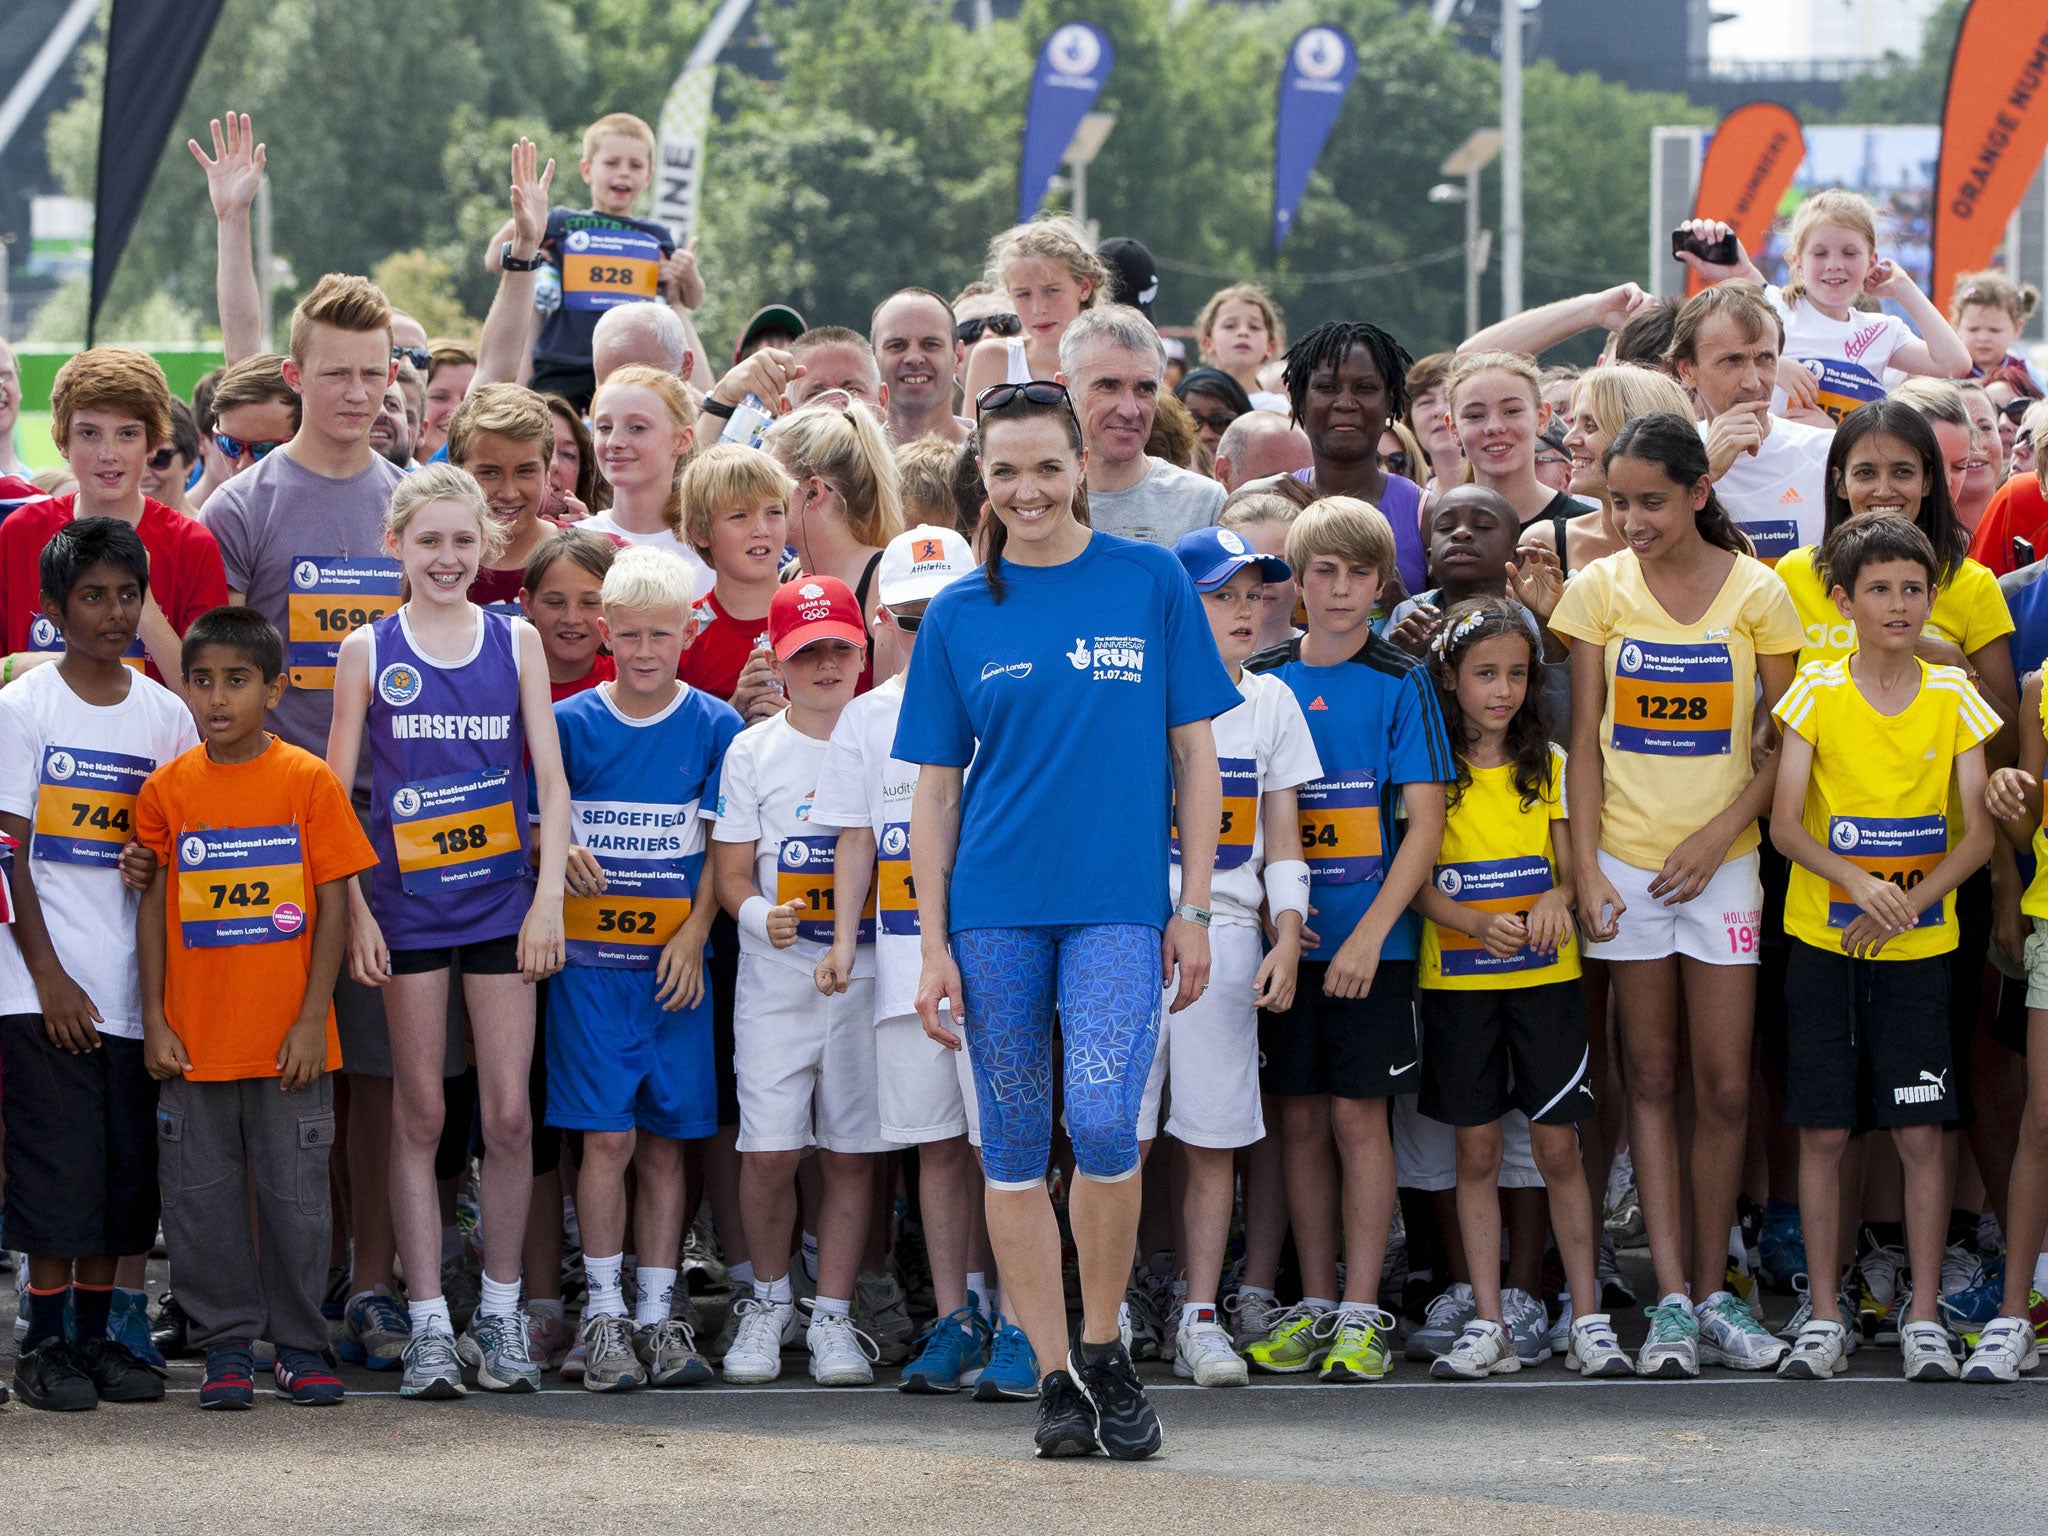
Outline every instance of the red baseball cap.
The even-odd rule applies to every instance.
[[[867,638],[860,605],[844,582],[830,576],[801,575],[779,587],[772,600],[767,622],[770,641],[778,660],[786,660],[809,645],[822,640],[840,640],[865,649]]]

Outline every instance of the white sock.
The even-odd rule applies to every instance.
[[[412,1333],[417,1336],[428,1329],[435,1329],[449,1335],[453,1334],[452,1319],[445,1297],[437,1296],[423,1300],[412,1300],[408,1302]]]
[[[662,1269],[651,1266],[640,1266],[638,1276],[634,1320],[636,1327],[649,1327],[663,1322],[669,1317],[678,1271],[673,1268]]]
[[[794,1300],[790,1277],[785,1274],[772,1280],[765,1280],[757,1276],[752,1281],[756,1299],[778,1306],[792,1306]]]
[[[561,1298],[532,1298],[525,1304],[528,1315],[549,1317],[557,1321],[565,1320],[565,1304]]]
[[[2035,1261],[2032,1280],[2033,1288],[2048,1295],[2048,1251]]]
[[[570,1194],[565,1194],[562,1199],[564,1237],[566,1242],[574,1246],[581,1246],[580,1226],[577,1215],[574,1196]]]
[[[813,1303],[814,1315],[824,1317],[850,1317],[850,1299],[841,1299],[818,1296]]]
[[[1215,1307],[1213,1303],[1197,1303],[1189,1302],[1183,1304],[1180,1310],[1179,1327],[1184,1330],[1190,1327],[1200,1320],[1200,1313],[1209,1312],[1214,1321]]]
[[[965,1288],[970,1294],[970,1302],[978,1305],[984,1313],[991,1310],[992,1298],[987,1285],[987,1278],[985,1272],[968,1272],[965,1278]]]
[[[816,1236],[807,1231],[802,1234],[800,1252],[805,1274],[808,1280],[815,1284],[818,1274],[819,1248]]]
[[[728,1266],[729,1286],[736,1291],[743,1287],[751,1288],[755,1281],[754,1268],[750,1260]]]
[[[586,1252],[583,1259],[589,1295],[584,1310],[586,1316],[623,1316],[625,1312],[622,1284],[623,1255],[599,1258]]]
[[[1342,1314],[1361,1314],[1373,1308],[1374,1304],[1369,1302],[1354,1302],[1347,1300],[1340,1303],[1337,1310]]]
[[[1239,1287],[1240,1294],[1270,1302],[1276,1300],[1275,1291],[1271,1288],[1254,1286],[1246,1284]]]
[[[444,1265],[449,1264],[459,1257],[462,1245],[460,1228],[456,1225],[446,1225],[441,1228],[441,1260]]]
[[[1334,1300],[1317,1297],[1304,1296],[1301,1303],[1314,1313],[1325,1313],[1336,1309],[1337,1304]]]
[[[485,1272],[482,1277],[478,1314],[485,1317],[516,1316],[519,1309],[520,1281],[516,1278],[510,1282],[498,1282]]]

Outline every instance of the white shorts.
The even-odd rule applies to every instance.
[[[1648,890],[1658,871],[1637,869],[1602,850],[1598,854],[1599,866],[1625,905],[1614,940],[1585,942],[1584,955],[1605,961],[1659,960],[1679,955],[1716,965],[1757,965],[1760,957],[1763,900],[1756,851],[1725,861],[1702,892],[1691,901],[1669,906]]]
[[[1416,1094],[1405,1094],[1392,1100],[1391,1133],[1397,1169],[1397,1183],[1400,1188],[1437,1192],[1453,1190],[1456,1184],[1455,1129],[1419,1113]],[[1512,1110],[1502,1119],[1503,1157],[1497,1183],[1500,1188],[1544,1188],[1544,1182],[1533,1160],[1528,1119],[1520,1110]]]
[[[876,1025],[875,1051],[881,1136],[891,1144],[916,1145],[945,1140],[965,1134],[978,1123],[971,1070],[965,1049],[951,1051],[926,1035],[921,1020],[913,1014],[883,1020]],[[943,1012],[941,1021],[950,1021],[950,1012]]]
[[[872,977],[854,979],[845,992],[828,998],[820,994],[809,971],[745,952],[739,959],[735,1006],[735,1066],[740,1113],[737,1147],[740,1152],[776,1152],[818,1147],[841,1153],[873,1153],[892,1150],[881,1134],[878,1105]]]
[[[1138,1134],[1140,1141],[1156,1138],[1163,1087],[1171,1076],[1171,1094],[1166,1132],[1190,1145],[1227,1150],[1250,1145],[1265,1135],[1260,1103],[1258,1025],[1254,983],[1265,949],[1259,929],[1243,924],[1220,924],[1209,929],[1211,967],[1208,989],[1182,1013],[1168,1013],[1174,993],[1169,986],[1162,1007],[1158,1042],[1139,1111]]]

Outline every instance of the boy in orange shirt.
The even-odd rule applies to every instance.
[[[276,1345],[275,1390],[299,1406],[328,1405],[342,1397],[320,1308],[329,1251],[328,1159],[335,1137],[331,1073],[342,1065],[331,999],[348,936],[345,880],[377,862],[343,787],[321,759],[265,733],[264,718],[284,690],[282,640],[275,628],[252,609],[222,606],[197,618],[182,643],[182,671],[201,744],[160,767],[141,787],[135,836],[159,861],[136,918],[146,1066],[162,1087],[157,1117],[164,1235],[194,1344],[207,1354],[200,1407],[234,1409],[253,1405],[254,1339]],[[251,1230],[249,1187],[254,1186],[256,1231]]]

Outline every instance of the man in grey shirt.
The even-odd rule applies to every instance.
[[[1168,546],[1190,531],[1213,524],[1226,496],[1220,483],[1146,454],[1166,359],[1156,330],[1136,308],[1107,304],[1085,311],[1070,323],[1060,341],[1060,380],[1073,396],[1088,453],[1087,488],[1090,522],[1104,532]]]

